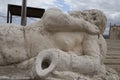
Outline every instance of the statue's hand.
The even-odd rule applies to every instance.
[[[92,34],[99,34],[100,32],[99,28],[95,25],[91,23],[87,22],[86,23],[84,27],[87,33]]]

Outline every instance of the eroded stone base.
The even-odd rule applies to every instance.
[[[30,78],[28,74],[28,71],[19,69],[17,68],[14,67],[16,66],[3,66],[1,67],[0,68],[0,80],[30,80]]]

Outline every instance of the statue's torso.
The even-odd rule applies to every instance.
[[[51,37],[53,41],[55,46],[58,46],[56,47],[66,52],[71,53],[72,53],[72,52],[77,54],[78,55],[82,55],[83,50],[82,49],[82,45],[84,37],[84,32],[59,32],[55,33],[51,34],[51,35],[50,39]]]

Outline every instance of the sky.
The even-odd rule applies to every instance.
[[[120,7],[119,9],[120,4],[120,0],[27,0],[27,6],[34,7],[42,8],[47,9],[53,7],[57,7],[61,9],[62,11],[66,13],[70,11],[80,11],[92,9],[98,9],[104,12],[104,13],[107,17],[107,21],[108,19],[107,24],[108,22],[107,26],[107,27],[104,34],[108,34],[109,30],[109,24],[112,23],[110,24],[115,24],[120,25]],[[7,7],[8,4],[13,4],[20,5],[22,4],[22,0],[0,0],[0,24],[6,23]],[[20,18],[16,17],[13,18],[13,23],[15,23],[20,24],[17,22],[20,22]],[[37,20],[38,19],[28,18],[28,23],[31,23]]]

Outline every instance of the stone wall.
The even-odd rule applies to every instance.
[[[114,69],[118,72],[119,72],[120,75],[120,40],[112,40],[108,39],[106,40],[108,48],[106,58],[104,62],[106,65]]]
[[[119,26],[117,25],[111,25],[110,28],[110,34],[109,32],[110,39],[115,40],[120,40],[120,24]]]

